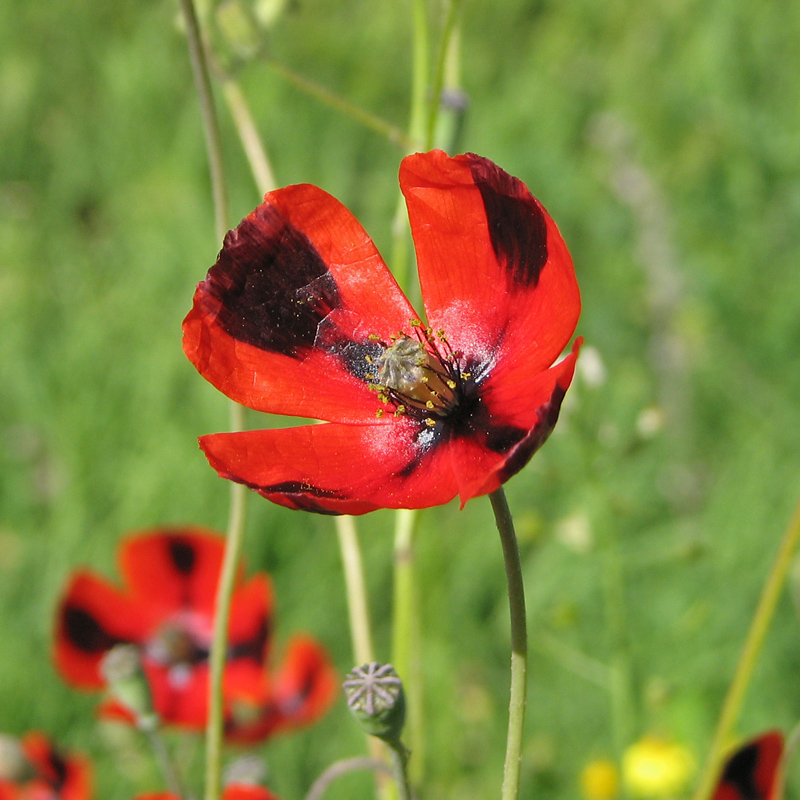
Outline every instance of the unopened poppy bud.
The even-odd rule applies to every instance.
[[[142,668],[141,657],[137,646],[129,644],[117,644],[106,653],[101,662],[100,669],[112,696],[134,715],[137,726],[143,731],[151,731],[158,727],[159,719],[154,710],[150,687]]]
[[[346,676],[343,687],[349,708],[366,732],[388,742],[399,742],[405,718],[405,697],[402,682],[391,665],[374,662],[354,669]]]
[[[19,740],[14,737],[3,734],[0,738],[0,781],[16,784],[22,784],[32,779],[35,775],[34,768],[26,756]]]

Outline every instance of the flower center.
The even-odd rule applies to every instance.
[[[188,630],[172,621],[163,625],[158,631],[148,646],[148,653],[155,660],[170,667],[183,664],[190,665],[204,658],[204,653]]]
[[[442,330],[435,333],[424,327],[419,320],[410,320],[416,339],[401,332],[387,345],[380,341],[384,351],[374,359],[367,358],[377,371],[367,376],[374,382],[371,386],[377,393],[382,403],[393,405],[395,415],[410,413],[425,420],[429,426],[436,425],[436,420],[448,416],[459,403],[461,382],[470,376],[459,369],[459,354],[452,351]],[[383,416],[383,409],[378,409],[378,416]]]

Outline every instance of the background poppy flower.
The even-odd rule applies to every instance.
[[[55,662],[65,681],[79,688],[100,689],[105,686],[99,667],[104,654],[118,643],[133,643],[140,648],[144,670],[151,687],[155,709],[164,722],[201,729],[206,721],[208,685],[208,656],[212,635],[215,599],[225,543],[217,534],[198,528],[159,529],[125,539],[118,557],[125,587],[119,589],[87,570],[74,574],[58,607],[55,640]],[[226,685],[260,680],[264,670],[270,638],[272,603],[269,576],[260,573],[244,583],[240,572],[231,608],[228,659],[224,678]],[[109,712],[128,717],[121,708],[112,706]]]
[[[773,800],[777,787],[778,770],[784,750],[783,735],[778,731],[769,731],[747,742],[732,753],[724,764],[720,778],[711,800]]]
[[[269,675],[249,688],[241,682],[232,687],[228,698],[228,714],[226,718],[225,735],[229,741],[243,744],[261,741],[276,733],[307,725],[322,716],[332,703],[338,692],[338,681],[336,673],[324,649],[310,636],[298,635],[289,641],[284,663],[274,676]]]
[[[525,465],[552,430],[573,375],[579,340],[568,357],[552,366],[574,332],[581,304],[571,258],[553,220],[523,184],[488,160],[472,154],[451,158],[440,150],[405,157],[399,170],[416,250],[427,324],[423,323],[398,286],[366,232],[339,202],[315,186],[297,185],[266,194],[265,201],[227,235],[216,264],[196,290],[193,307],[184,322],[184,351],[202,375],[231,398],[258,411],[315,418],[331,424],[203,436],[199,443],[219,475],[247,485],[279,505],[319,512],[359,514],[379,508],[421,508],[492,492]]]
[[[2,743],[7,749],[19,747],[19,759],[4,757],[0,766],[0,800],[88,800],[92,795],[92,780],[91,765],[85,757],[73,754],[65,755],[55,748],[50,739],[43,733],[34,731],[25,734],[19,742],[10,738]]]
[[[247,784],[231,784],[225,787],[222,796],[222,800],[279,800],[279,798],[268,789],[262,786]],[[181,800],[181,798],[169,792],[153,792],[139,795],[133,800]]]

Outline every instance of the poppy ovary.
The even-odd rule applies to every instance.
[[[443,331],[438,331],[438,346],[432,330],[424,328],[418,320],[412,320],[411,324],[418,336],[417,340],[401,332],[392,339],[392,344],[384,345],[384,352],[372,362],[377,368],[375,388],[382,403],[394,403],[396,415],[412,411],[421,412],[429,426],[436,423],[431,415],[441,418],[449,415],[459,405],[460,381],[463,376],[459,369],[457,356],[450,348]]]
[[[178,622],[172,621],[166,623],[159,628],[147,646],[147,652],[149,656],[159,663],[170,666],[191,665],[203,660],[207,654],[206,649],[201,646],[189,630]]]

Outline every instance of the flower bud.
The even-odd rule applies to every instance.
[[[141,656],[137,647],[131,644],[118,644],[106,653],[101,662],[100,670],[113,697],[134,715],[137,726],[144,731],[154,731],[159,726],[159,719],[154,710],[150,687],[142,668]]]
[[[374,662],[354,669],[346,676],[343,687],[349,708],[366,732],[388,742],[399,742],[405,718],[405,696],[401,680],[391,665]]]

